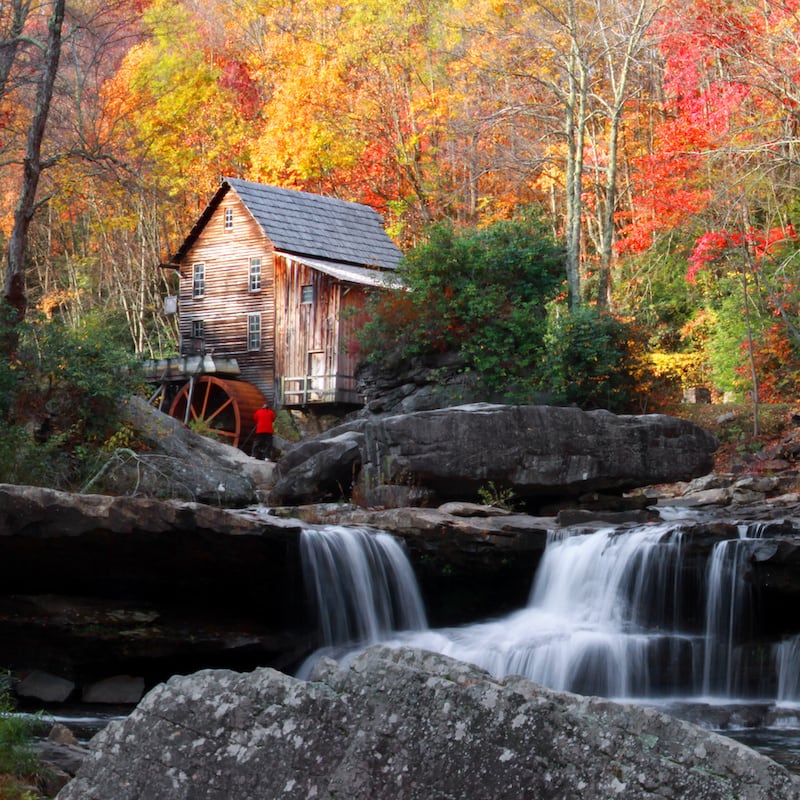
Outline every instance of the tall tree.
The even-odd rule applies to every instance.
[[[24,318],[27,307],[27,298],[25,280],[28,231],[36,208],[38,188],[42,170],[50,164],[42,159],[42,149],[60,58],[65,6],[65,0],[53,0],[45,41],[37,44],[42,50],[41,68],[36,85],[34,110],[29,124],[22,167],[22,177],[18,203],[14,215],[14,222],[8,247],[3,298],[14,310],[17,322]],[[13,345],[13,335],[9,344]]]
[[[602,92],[596,90],[594,98],[601,111],[605,124],[604,178],[597,192],[597,213],[600,233],[598,282],[596,299],[598,306],[606,306],[610,303],[611,283],[617,215],[620,134],[626,107],[633,95],[641,89],[640,85],[631,86],[632,73],[639,66],[647,35],[658,7],[653,0],[636,0],[629,9],[626,2],[611,4],[596,0],[596,15],[599,22],[598,36],[601,42],[599,65],[605,69],[606,80]],[[610,15],[605,13],[611,6],[614,10]]]

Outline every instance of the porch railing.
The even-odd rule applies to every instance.
[[[283,405],[292,406],[303,406],[311,404],[330,403],[362,403],[363,399],[356,390],[356,379],[352,376],[331,374],[321,375],[288,376],[281,379],[281,401]]]

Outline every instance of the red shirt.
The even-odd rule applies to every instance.
[[[254,418],[256,425],[256,434],[273,434],[273,424],[275,417],[275,413],[271,408],[263,407],[256,410],[254,414]]]

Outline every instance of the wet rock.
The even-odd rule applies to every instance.
[[[220,800],[233,797],[346,798],[350,800],[453,800],[466,797],[516,799],[581,797],[585,800],[652,800],[658,797],[755,800],[795,800],[800,797],[800,780],[769,759],[736,742],[649,709],[551,691],[520,677],[499,681],[477,667],[418,650],[374,648],[355,658],[348,669],[325,661],[307,683],[265,668],[246,675],[223,671],[205,671],[189,677],[175,678],[151,691],[128,719],[112,723],[92,741],[92,752],[73,781],[60,792],[57,800],[137,800],[143,797],[168,797],[172,800]]]
[[[559,526],[564,527],[583,525],[594,522],[599,522],[616,525],[624,525],[630,523],[643,524],[652,518],[652,513],[646,510],[610,511],[601,512],[581,509],[563,509],[557,513],[557,521]]]
[[[127,675],[118,675],[85,685],[82,692],[82,702],[93,704],[115,704],[122,705],[138,703],[144,694],[145,686],[144,678]]]
[[[256,514],[249,516],[201,504],[140,498],[69,494],[38,487],[0,485],[0,561],[5,567],[0,593],[0,634],[4,666],[23,674],[36,668],[66,678],[68,689],[96,682],[98,678],[126,673],[145,677],[150,684],[178,671],[192,671],[202,666],[264,664],[289,667],[306,654],[314,627],[305,606],[299,554],[299,523]]]
[[[35,748],[39,761],[45,765],[54,767],[69,776],[75,776],[89,752],[88,748],[84,747],[77,743],[71,744],[51,741],[49,740],[36,743]]]

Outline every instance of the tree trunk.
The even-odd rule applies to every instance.
[[[44,56],[44,61],[37,88],[34,112],[29,125],[23,167],[22,184],[7,253],[5,282],[3,298],[12,310],[12,322],[19,323],[24,319],[27,308],[25,273],[28,231],[36,208],[36,196],[42,169],[41,151],[60,58],[62,33],[65,5],[65,0],[54,0],[48,27],[48,36]],[[4,343],[11,349],[16,345],[14,341]]]
[[[583,203],[582,198],[583,156],[585,138],[588,80],[588,76],[575,40],[572,39],[569,76],[570,88],[566,118],[567,159],[566,182],[566,266],[570,305],[574,309],[581,305],[580,276],[581,223]]]

